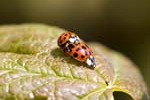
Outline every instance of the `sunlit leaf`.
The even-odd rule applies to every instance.
[[[57,39],[60,34],[66,30],[55,27],[43,25],[35,24],[25,24],[23,25],[17,25],[1,26],[0,29],[0,77],[0,99],[8,100],[6,99],[15,100],[29,99],[56,100],[110,100],[114,100],[113,93],[115,91],[120,91],[128,94],[135,100],[139,100],[143,98],[143,96],[147,96],[146,86],[140,73],[136,66],[127,58],[121,54],[115,51],[111,50],[104,46],[100,44],[96,43],[89,43],[89,45],[93,51],[97,66],[94,70],[91,70],[86,64],[76,61],[64,53],[62,51],[57,45]]]

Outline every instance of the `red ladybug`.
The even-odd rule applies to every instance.
[[[62,48],[67,47],[67,45],[71,43],[72,44],[78,44],[80,40],[78,36],[74,33],[70,32],[65,32],[63,33],[62,33],[60,37],[59,37],[57,42],[58,46],[60,46]]]
[[[95,68],[96,65],[95,60],[93,56],[93,53],[87,45],[83,43],[79,43],[77,44],[68,44],[68,46],[67,47],[63,49],[65,53],[66,53],[75,59],[81,62],[86,62],[88,66],[89,65],[92,69]]]

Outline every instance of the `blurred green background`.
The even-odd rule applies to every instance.
[[[81,38],[87,41],[95,41],[100,42],[114,49],[123,53],[129,57],[138,65],[147,83],[150,88],[150,0],[0,0],[0,24],[28,23],[30,22],[37,23],[44,23],[61,27],[77,33],[79,34]]]

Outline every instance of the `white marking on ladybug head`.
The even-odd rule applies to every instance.
[[[86,61],[87,64],[91,67],[95,67],[96,66],[95,61],[93,56],[90,56]]]
[[[72,43],[78,43],[80,39],[79,38],[78,36],[70,36],[69,41]]]
[[[74,37],[70,37],[69,40],[72,44],[73,43],[76,41],[76,38]]]

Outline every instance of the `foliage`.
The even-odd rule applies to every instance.
[[[103,100],[114,100],[113,93],[115,91],[120,91],[128,94],[135,100],[139,100],[147,96],[146,86],[141,76],[139,71],[133,63],[127,58],[121,54],[115,51],[111,50],[104,46],[98,43],[89,43],[89,45],[93,50],[97,65],[95,69],[91,70],[86,64],[76,61],[62,52],[57,45],[57,39],[60,34],[66,30],[55,27],[37,24],[25,24],[23,25],[15,25],[1,26],[0,29],[0,65],[0,98],[5,100],[9,99],[11,100],[16,99],[20,100],[29,99],[38,99],[46,100],[44,99],[53,100],[79,100],[77,99],[86,100],[94,100],[98,99]]]

